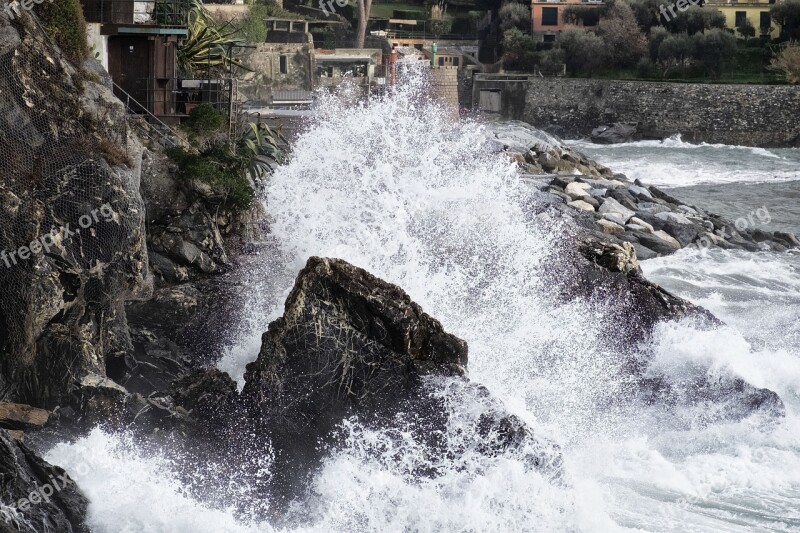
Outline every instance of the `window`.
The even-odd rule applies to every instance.
[[[545,34],[543,37],[543,42],[546,43],[554,43],[556,39],[556,35],[554,34]]]
[[[454,67],[455,66],[458,67],[459,65],[459,58],[453,58],[452,62]]]
[[[288,65],[287,56],[283,55],[280,56],[279,67],[279,72],[282,74],[287,74],[288,72]]]
[[[762,30],[763,33],[768,33],[771,26],[772,22],[771,16],[769,11],[761,11],[760,14],[760,21],[759,26]]]
[[[744,11],[736,11],[735,14],[735,26],[738,28],[742,27],[747,19],[746,12]]]
[[[558,26],[558,8],[550,7],[542,7],[542,15],[541,22],[542,26]]]
[[[440,57],[438,62],[439,66],[444,66],[444,58],[442,57]]]

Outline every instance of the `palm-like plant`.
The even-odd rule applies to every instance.
[[[280,132],[272,129],[266,124],[249,122],[246,126],[238,142],[238,152],[246,154],[249,158],[249,171],[254,180],[264,180],[272,171],[272,163],[283,163],[285,152],[281,145],[286,146],[286,140]]]
[[[251,70],[234,57],[235,49],[245,44],[243,40],[234,36],[239,32],[228,23],[220,25],[212,18],[204,6],[197,0],[192,0],[187,10],[186,16],[188,32],[188,37],[178,49],[177,58],[179,68],[187,77],[207,77],[233,67]]]

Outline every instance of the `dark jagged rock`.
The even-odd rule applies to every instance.
[[[629,142],[634,139],[637,132],[637,127],[635,124],[615,123],[610,126],[604,125],[593,129],[590,137],[591,141],[597,144],[617,144]]]
[[[578,276],[574,284],[568,285],[574,289],[573,297],[579,295],[590,298],[600,295],[622,305],[622,314],[636,318],[627,330],[629,336],[624,343],[629,345],[646,337],[658,322],[697,316],[702,317],[715,324],[720,323],[710,312],[683,299],[675,296],[644,278],[633,247],[629,242],[616,243],[592,236],[579,237],[578,249],[585,262],[579,258],[575,260]]]
[[[257,432],[268,431],[278,452],[275,479],[281,490],[296,494],[305,480],[297,474],[314,467],[319,458],[319,444],[333,439],[334,429],[344,418],[355,415],[379,426],[390,424],[394,417],[404,413],[413,416],[417,430],[424,439],[446,439],[447,409],[430,394],[424,382],[431,377],[454,379],[466,383],[467,346],[465,342],[445,332],[440,323],[426,314],[401,289],[341,260],[312,257],[301,272],[286,302],[284,316],[272,323],[263,337],[262,349],[256,361],[248,365],[242,397],[250,418],[258,427]],[[495,431],[495,437],[487,445],[498,451],[533,435],[518,420],[509,418],[498,404],[480,423],[483,432]],[[428,442],[433,453],[444,446],[441,442]],[[553,460],[541,457],[538,462],[552,464]]]
[[[0,531],[20,533],[41,533],[47,531],[62,533],[88,533],[89,529],[85,525],[87,501],[75,484],[61,468],[51,465],[40,458],[25,445],[11,438],[5,430],[0,429]]]
[[[167,157],[155,151],[147,150],[143,154],[142,171],[142,195],[147,210],[148,246],[151,253],[151,264],[157,286],[200,280],[230,270],[245,245],[255,240],[261,240],[266,230],[261,202],[253,202],[252,207],[242,212],[232,212],[206,200],[209,186],[198,180],[188,180],[177,177],[175,167]]]
[[[237,391],[236,383],[231,379],[229,375],[216,369],[195,371],[171,383],[169,391],[175,405],[186,410],[193,418],[201,420],[223,419],[229,416],[236,407]]]
[[[616,347],[623,353],[640,344],[659,322],[674,321],[691,318],[708,327],[719,327],[723,323],[707,310],[672,294],[644,278],[632,245],[625,241],[611,242],[606,238],[582,234],[578,238],[578,250],[585,262],[576,257],[573,262],[576,267],[574,284],[569,284],[568,298],[602,299],[613,302],[614,311],[626,321],[614,332]],[[670,404],[679,401],[692,404],[702,400],[726,405],[719,415],[739,420],[757,410],[779,415],[784,414],[784,405],[778,395],[772,391],[755,387],[734,376],[720,377],[713,382],[703,379],[681,384],[680,390],[659,379],[645,377],[647,358],[635,357],[629,361],[628,372],[639,384],[634,393],[652,403]]]

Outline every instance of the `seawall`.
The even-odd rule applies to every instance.
[[[598,125],[620,122],[636,123],[643,138],[664,138],[679,133],[685,141],[771,147],[780,146],[800,146],[800,86],[732,85],[694,84],[560,78],[531,78],[527,79],[523,116],[510,118],[520,118],[533,125],[568,137],[588,135]],[[510,93],[507,97],[518,99],[517,95]]]

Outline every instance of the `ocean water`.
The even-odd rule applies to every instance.
[[[684,202],[699,206],[735,221],[739,219],[746,220],[749,226],[771,231],[789,231],[800,234],[800,149],[774,149],[708,144],[693,144],[684,142],[677,135],[663,141],[645,141],[616,145],[601,146],[585,141],[571,141],[573,146],[632,179],[641,179],[645,184],[658,186]],[[767,210],[769,217],[758,217],[758,209]]]
[[[124,436],[96,431],[76,443],[57,445],[46,457],[70,471],[90,499],[89,520],[94,532],[419,531],[524,531],[563,532],[668,531],[683,532],[800,531],[800,281],[796,255],[686,252],[642,264],[647,275],[675,292],[712,309],[727,325],[711,331],[690,322],[660,324],[650,342],[638,349],[652,358],[648,371],[666,376],[676,386],[694,374],[734,374],[780,393],[787,404],[787,417],[777,420],[753,416],[738,422],[721,422],[709,415],[710,405],[647,406],[621,400],[628,381],[608,338],[625,323],[613,305],[556,304],[552,297],[553,272],[558,271],[564,227],[525,215],[530,193],[509,161],[486,150],[487,131],[478,123],[453,123],[449,114],[419,97],[425,82],[414,78],[391,98],[355,105],[347,93],[320,99],[320,115],[295,142],[292,159],[275,172],[264,200],[270,218],[272,254],[254,276],[242,337],[218,364],[240,381],[245,364],[256,357],[261,332],[279,314],[295,276],[309,255],[341,257],[403,287],[425,310],[470,344],[470,378],[484,384],[539,433],[559,443],[564,453],[564,476],[559,480],[526,469],[522,458],[509,454],[489,459],[476,453],[439,463],[440,477],[419,479],[409,472],[424,459],[418,443],[346,420],[343,425],[349,436],[346,445],[332,453],[317,474],[298,520],[275,524],[236,514],[233,505],[251,497],[245,480],[232,483],[212,500],[182,484],[179,465],[157,451],[136,450]],[[674,146],[642,145],[623,153],[620,148],[590,148],[594,158],[635,178],[637,169],[660,175],[652,184],[689,186],[723,183],[736,188],[736,170],[723,165],[741,151],[762,183],[791,181],[800,171],[782,158],[797,157],[793,151],[765,157],[751,150],[720,146],[688,147],[676,140]],[[454,413],[467,415],[477,407],[468,401],[453,404]],[[683,162],[693,152],[698,163]],[[455,394],[443,385],[440,394]]]

